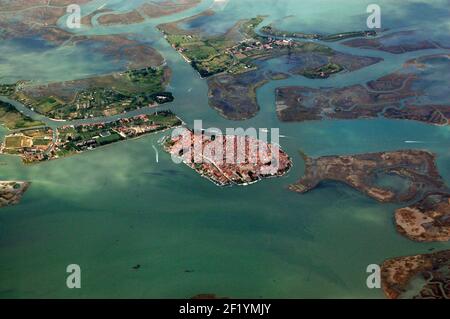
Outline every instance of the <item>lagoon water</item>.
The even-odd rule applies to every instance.
[[[393,222],[393,213],[397,205],[378,203],[347,187],[334,183],[326,184],[308,194],[300,195],[287,190],[287,186],[300,177],[304,168],[299,149],[312,156],[347,154],[415,148],[426,149],[437,153],[440,172],[450,185],[450,127],[438,127],[409,121],[371,120],[282,123],[276,117],[274,88],[286,85],[303,85],[313,87],[339,87],[368,81],[393,72],[409,59],[427,54],[449,52],[445,50],[430,50],[399,55],[345,47],[338,43],[328,44],[337,50],[353,54],[382,57],[385,61],[356,72],[338,75],[326,80],[309,80],[299,76],[269,83],[256,92],[262,110],[253,119],[240,122],[226,120],[208,106],[206,82],[170,47],[154,27],[161,22],[173,21],[199,13],[213,5],[218,14],[193,22],[193,26],[212,33],[223,32],[237,20],[261,14],[268,15],[266,23],[274,22],[289,30],[335,32],[365,29],[367,1],[232,0],[220,6],[208,0],[188,11],[127,26],[83,28],[77,32],[84,34],[132,33],[144,41],[150,42],[164,57],[174,72],[170,87],[176,98],[175,102],[163,107],[172,109],[190,126],[195,119],[202,119],[204,127],[240,127],[279,128],[283,137],[280,145],[293,157],[294,167],[284,178],[266,180],[249,187],[219,188],[183,165],[175,165],[168,155],[160,151],[158,163],[153,148],[164,134],[159,134],[121,143],[73,157],[31,166],[24,166],[17,157],[0,156],[0,179],[31,180],[32,185],[20,204],[0,210],[0,297],[41,298],[109,297],[186,298],[203,293],[240,298],[270,298],[335,297],[383,298],[382,291],[367,289],[367,265],[380,263],[387,258],[449,248],[449,244],[417,244],[397,234]],[[0,58],[1,82],[10,82],[24,78],[42,82],[80,77],[87,73],[109,72],[113,66],[79,58],[74,62],[69,48],[26,47],[1,43],[0,52],[10,52]],[[448,33],[449,1],[378,1],[383,9],[383,27],[392,31],[411,28],[430,28],[429,35],[440,39],[444,29]],[[66,266],[79,263],[82,270],[82,289],[69,290],[66,286]],[[111,1],[111,8],[119,12],[130,10],[143,1]],[[82,7],[86,14],[100,6],[103,1],[94,1]],[[266,61],[265,67],[278,70],[284,65],[278,60]],[[23,64],[16,58],[25,55],[28,63]],[[46,120],[53,127],[61,124]],[[1,137],[7,132],[2,128]]]

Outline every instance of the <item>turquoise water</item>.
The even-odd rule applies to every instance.
[[[236,127],[281,128],[281,146],[293,157],[294,167],[286,177],[264,181],[249,187],[218,188],[183,165],[175,165],[167,154],[161,152],[157,164],[153,148],[162,134],[116,144],[77,156],[32,166],[24,166],[17,157],[0,156],[0,179],[24,179],[33,183],[20,204],[0,210],[0,297],[39,298],[50,297],[185,298],[202,293],[214,293],[221,296],[249,298],[351,298],[383,298],[381,290],[369,290],[366,286],[366,267],[390,257],[428,252],[429,248],[446,249],[448,244],[417,244],[397,234],[393,222],[393,212],[398,206],[380,204],[340,184],[327,184],[303,196],[287,191],[287,186],[300,177],[304,168],[298,153],[300,149],[313,156],[418,148],[438,153],[438,166],[445,180],[450,184],[450,128],[433,126],[407,121],[378,120],[333,121],[281,124],[275,115],[274,88],[286,85],[303,85],[313,87],[340,87],[368,81],[393,72],[409,59],[427,54],[449,52],[444,50],[430,50],[400,55],[344,47],[338,43],[330,45],[335,49],[348,53],[381,57],[385,61],[356,72],[338,75],[325,80],[309,80],[299,76],[269,83],[256,92],[262,110],[253,119],[241,122],[226,121],[207,105],[207,84],[170,47],[155,29],[155,25],[200,13],[213,3],[207,1],[192,10],[134,25],[83,29],[78,32],[90,34],[135,33],[137,38],[150,43],[162,54],[174,72],[170,87],[177,99],[169,107],[191,126],[195,119],[202,119],[205,127]],[[330,30],[339,26],[339,31],[359,29],[352,21],[361,20],[365,13],[365,4],[360,11],[361,1],[295,1],[244,1],[232,0],[214,16],[215,32],[227,29],[231,17],[236,20],[260,14],[269,14],[268,21],[276,21],[293,14],[288,20],[293,29]],[[42,48],[28,48],[26,52],[18,46],[8,46],[1,49],[27,55],[33,69],[14,60],[0,61],[1,78],[13,80],[23,76],[38,81],[61,77],[61,70],[49,70],[49,66],[61,64],[76,71],[72,75],[109,69],[82,57],[67,66],[67,55],[55,52],[69,48],[49,49],[44,55],[36,52]],[[408,2],[395,5],[381,1],[388,7],[385,22],[390,29],[430,25],[429,21],[436,21],[436,34],[441,33],[441,10],[448,10],[447,1]],[[66,265],[79,264],[82,270],[82,290],[66,289]],[[126,8],[111,7],[119,12],[129,10],[134,2],[130,1]],[[276,68],[278,61],[268,61],[265,67]],[[426,15],[415,9],[419,6],[427,8]],[[85,7],[96,8],[102,3],[98,1]],[[131,268],[138,264],[142,265],[138,271]],[[60,124],[46,120],[53,126]],[[416,141],[412,146],[405,141]]]
[[[27,79],[43,83],[62,81],[90,77],[99,74],[123,70],[126,66],[125,61],[116,61],[111,57],[106,57],[97,50],[92,50],[88,45],[83,43],[76,45],[57,47],[47,44],[44,40],[38,39],[30,41],[29,37],[24,39],[2,40],[2,46],[0,46],[0,56],[2,57],[0,67],[0,79],[2,83],[13,83],[22,79]],[[92,61],[87,65],[86,61]]]

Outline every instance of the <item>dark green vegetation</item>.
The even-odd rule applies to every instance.
[[[202,39],[198,36],[184,35],[169,35],[167,38],[174,48],[178,50],[192,65],[203,77],[205,77],[222,72],[234,65],[235,61],[231,54],[225,51],[232,43],[227,42],[227,40],[219,37],[210,39]]]
[[[55,119],[77,119],[115,115],[142,107],[154,106],[175,100],[170,92],[165,92],[165,87],[170,77],[170,71],[167,67],[155,68],[150,67],[141,69],[78,80],[38,86],[25,86],[17,90],[11,97],[39,113]]]
[[[210,105],[228,119],[239,120],[251,118],[258,112],[259,108],[256,97],[256,90],[270,80],[286,78],[293,74],[300,74],[312,79],[325,78],[345,70],[350,72],[381,61],[377,58],[359,57],[337,52],[322,44],[311,42],[302,42],[285,39],[275,39],[269,36],[256,34],[255,28],[264,21],[264,16],[260,16],[250,19],[240,21],[223,35],[215,36],[206,36],[199,32],[183,30],[179,25],[203,15],[212,15],[210,11],[195,17],[157,26],[165,35],[167,40],[199,73],[203,77],[208,77],[209,95]],[[269,73],[260,68],[261,63],[265,60],[288,57],[292,68],[286,73],[275,75]],[[343,36],[355,36],[360,33],[348,33]]]
[[[177,23],[164,24],[157,27],[165,34],[168,42],[180,53],[184,56],[199,73],[203,77],[207,77],[227,71],[232,71],[229,73],[241,73],[252,67],[249,64],[251,54],[236,54],[233,50],[237,45],[241,44],[248,39],[256,40],[258,37],[254,30],[264,19],[263,15],[252,19],[239,22],[224,35],[210,37],[206,37],[177,28]]]
[[[346,32],[326,35],[318,34],[311,34],[299,32],[292,32],[280,30],[276,29],[273,25],[269,25],[261,28],[261,32],[268,36],[281,37],[288,37],[304,39],[310,39],[326,41],[331,42],[338,41],[346,39],[362,37],[376,36],[377,32],[373,30],[363,31]]]
[[[93,149],[120,141],[141,136],[142,135],[161,131],[173,127],[178,126],[182,124],[181,120],[174,114],[170,111],[163,111],[148,115],[142,115],[131,118],[121,119],[114,122],[75,126],[67,126],[59,129],[58,140],[55,155],[60,157]]]
[[[215,75],[208,79],[210,105],[220,112],[226,118],[234,120],[241,120],[251,118],[258,112],[259,108],[256,93],[257,89],[271,80],[284,79],[294,74],[299,74],[307,76],[311,78],[324,78],[328,77],[332,74],[343,71],[350,72],[371,65],[381,60],[376,58],[354,56],[333,51],[328,47],[312,43],[286,43],[278,41],[269,46],[273,49],[268,49],[252,60],[253,68],[237,74],[229,72]],[[259,67],[265,59],[276,58],[289,60],[289,65],[292,65],[291,69],[286,70],[286,73],[275,73],[266,71],[264,68]]]
[[[337,64],[333,63],[328,63],[328,64],[321,66],[321,67],[309,69],[305,69],[304,71],[300,72],[300,74],[308,78],[314,79],[323,78],[328,78],[330,75],[341,72],[343,69],[343,67]]]
[[[266,36],[257,35],[255,28],[263,22],[265,16],[258,16],[251,19],[240,21],[225,33],[217,36],[206,36],[199,32],[185,30],[179,27],[180,23],[185,23],[187,19],[158,26],[168,41],[202,77],[208,77],[209,95],[210,105],[220,112],[224,117],[235,120],[248,119],[255,115],[259,109],[256,98],[256,90],[269,81],[275,79],[284,79],[293,74],[301,74],[313,78],[324,78],[344,70],[351,71],[380,61],[376,59],[358,57],[337,53],[328,47],[317,43],[276,39]],[[292,68],[288,73],[275,75],[267,73],[259,67],[264,60],[285,57],[289,57]],[[209,15],[214,13],[207,12],[202,15]]]
[[[162,131],[174,127],[179,126],[183,123],[175,114],[170,111],[161,111],[150,115],[140,115],[130,118],[125,118],[110,122],[101,122],[92,124],[63,126],[55,131],[49,128],[44,127],[16,132],[6,136],[0,149],[2,153],[6,154],[19,155],[22,159],[24,163],[33,163],[56,159],[90,150],[124,140],[135,138],[144,135]]]
[[[58,157],[63,157],[75,153],[84,151],[126,139],[112,130],[113,127],[109,125],[90,125],[88,126],[67,127],[59,130],[59,136],[61,145],[56,153]]]
[[[18,84],[0,84],[0,96],[11,96],[15,92],[17,85]]]
[[[45,124],[43,122],[36,121],[29,117],[17,111],[15,107],[9,103],[4,102],[0,100],[0,123],[5,125],[9,129],[13,130],[16,129],[29,128],[37,126],[41,126]]]
[[[259,30],[264,34],[269,36],[280,37],[289,37],[307,39],[320,39],[321,36],[318,34],[311,34],[299,32],[292,32],[284,31],[276,29],[273,25],[266,25],[268,26],[264,26]]]
[[[262,40],[260,36],[255,32],[256,27],[261,24],[264,20],[266,16],[258,16],[243,22],[241,30],[246,34],[249,38]]]
[[[164,76],[164,69],[160,68],[145,68],[143,69],[126,71],[125,74],[131,82],[135,85],[140,85],[151,91],[155,92],[159,92],[164,90],[164,84],[162,80]]]

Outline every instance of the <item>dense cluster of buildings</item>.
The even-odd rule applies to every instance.
[[[185,129],[183,133],[166,141],[165,148],[172,156],[178,157],[187,165],[203,176],[209,179],[220,186],[224,186],[236,184],[241,185],[248,185],[268,177],[282,176],[289,170],[292,165],[289,156],[278,147],[248,136],[216,135],[197,134],[189,130]]]

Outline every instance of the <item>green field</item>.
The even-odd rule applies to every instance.
[[[141,88],[142,91],[155,93],[164,91],[165,86],[164,83],[164,70],[161,68],[145,68],[147,69],[135,70],[131,70],[126,72],[125,74],[127,78],[135,88],[135,90]]]
[[[20,148],[22,145],[22,141],[26,138],[22,136],[9,136],[5,138],[5,147],[8,148]]]
[[[42,99],[39,101],[38,102],[35,107],[38,112],[44,114],[49,112],[57,108],[62,106],[62,104],[53,97],[51,96]]]
[[[67,82],[60,82],[42,86],[27,86],[15,93],[13,98],[39,113],[51,118],[68,120],[107,116],[114,115],[155,104],[160,104],[170,102],[174,99],[170,92],[165,92],[165,88],[172,72],[166,67],[148,68],[130,70]]]
[[[330,48],[320,44],[309,42],[302,43],[298,42],[293,47],[275,45],[276,48],[268,49],[262,48],[263,43],[273,45],[274,40],[267,37],[258,35],[254,29],[264,21],[265,16],[258,16],[251,19],[239,22],[231,29],[223,35],[207,37],[196,34],[192,34],[188,31],[176,27],[176,23],[172,23],[160,25],[159,28],[165,35],[168,42],[191,62],[192,67],[197,70],[202,77],[209,77],[220,73],[227,72],[231,74],[241,74],[257,68],[253,63],[256,59],[262,59],[289,54],[311,52],[322,53],[328,55],[332,55],[334,51]]]
[[[160,112],[149,115],[144,118],[138,117],[133,118],[129,121],[117,121],[99,124],[100,125],[84,125],[72,127],[66,127],[59,129],[59,139],[57,151],[57,155],[61,157],[106,145],[130,138],[137,137],[143,134],[151,133],[155,131],[160,131],[170,127],[174,127],[183,124],[171,111],[160,111]],[[148,130],[144,133],[137,133],[134,135],[129,135],[123,136],[118,133],[119,129],[146,127],[152,127],[157,124],[157,128]]]
[[[7,128],[12,130],[17,129],[29,128],[37,126],[41,126],[45,124],[34,120],[29,117],[24,115],[18,111],[16,109],[14,106],[8,103],[0,101],[0,123],[6,126]]]
[[[343,67],[337,64],[333,63],[329,63],[327,64],[322,66],[314,69],[307,69],[299,73],[302,75],[308,78],[314,79],[319,78],[326,78],[333,74],[341,72],[343,69]]]
[[[193,35],[180,29],[167,28],[164,24],[158,27],[165,33],[167,41],[176,49],[191,61],[192,66],[197,70],[202,77],[208,77],[223,72],[232,70],[232,73],[237,73],[247,71],[246,65],[232,55],[229,51],[232,47],[238,45],[238,41],[227,33],[223,35],[210,37],[203,37],[199,35]],[[242,39],[259,39],[254,30],[264,19],[263,15],[257,17],[238,24],[232,29],[238,29]]]

